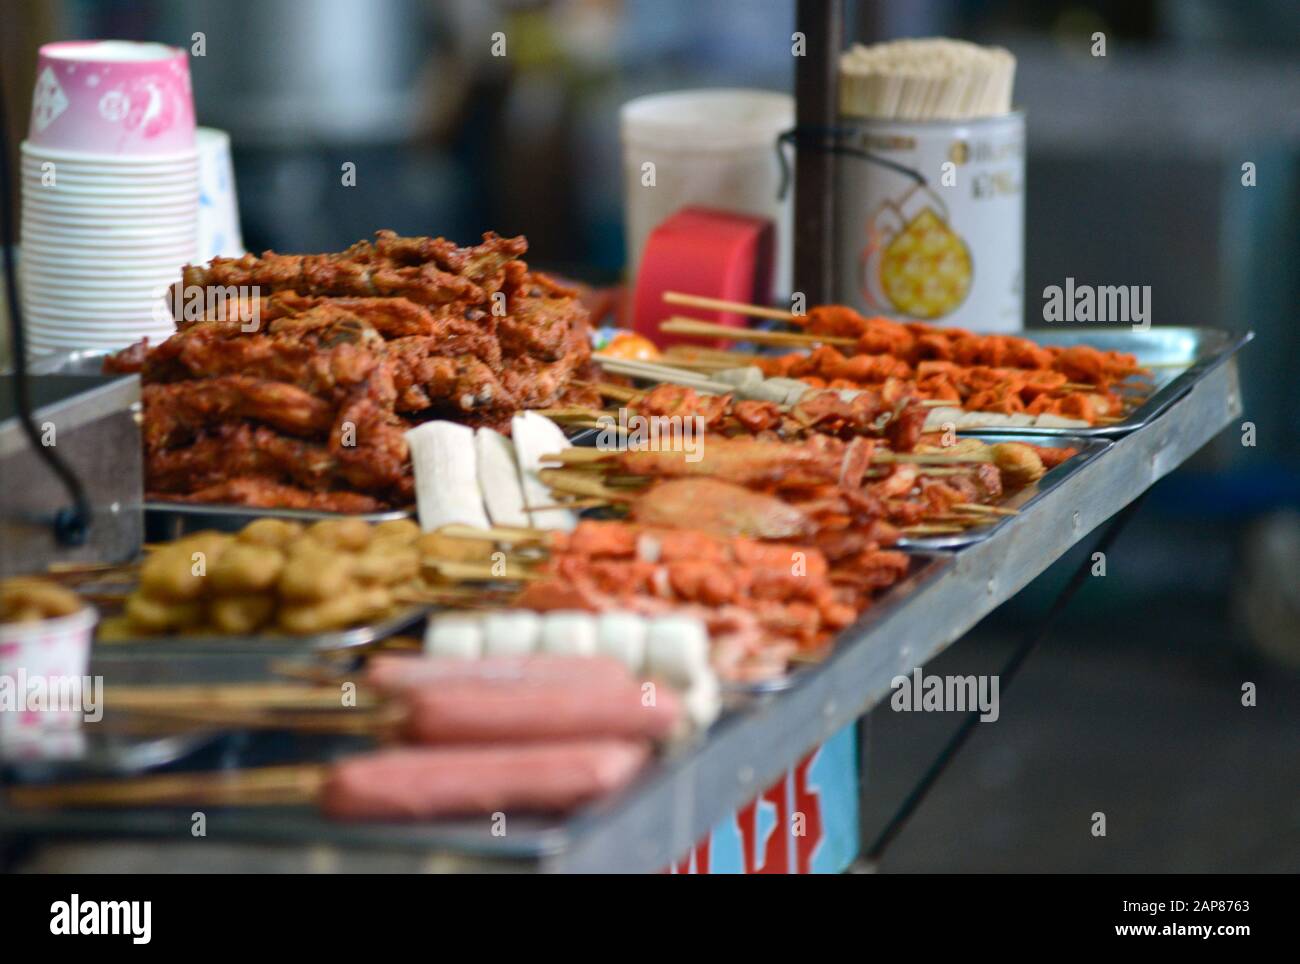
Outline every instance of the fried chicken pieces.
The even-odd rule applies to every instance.
[[[527,240],[486,234],[481,244],[464,249],[443,238],[408,238],[380,230],[374,242],[361,242],[338,254],[246,256],[186,267],[174,295],[178,332],[158,346],[134,345],[107,360],[106,370],[142,374],[146,483],[151,497],[165,500],[361,512],[411,504],[413,481],[404,434],[413,425],[433,417],[507,429],[516,411],[562,404],[599,405],[599,398],[572,385],[591,365],[586,313],[572,292],[521,262]],[[201,311],[190,310],[194,293],[203,294]]]

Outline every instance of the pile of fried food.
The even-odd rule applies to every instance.
[[[32,577],[15,577],[0,581],[0,623],[33,623],[70,615],[83,608],[84,604],[75,592],[48,580]]]
[[[214,259],[207,267],[186,267],[174,300],[179,308],[176,334],[154,347],[142,341],[107,360],[110,371],[142,374],[147,492],[158,500],[320,510],[358,513],[411,504],[413,484],[404,431],[433,417],[509,430],[511,416],[521,410],[564,404],[591,404],[597,396],[573,383],[589,374],[590,354],[587,313],[573,292],[522,262],[527,240],[486,234],[481,244],[464,249],[442,238],[404,237],[382,230],[373,242],[360,242],[339,254],[252,256]],[[188,310],[197,293],[203,311]]]
[[[201,635],[246,635],[259,633],[308,634],[332,631],[383,620],[400,607],[394,596],[420,576],[420,530],[412,520],[395,520],[372,525],[360,519],[325,520],[306,527],[294,521],[260,518],[236,534],[208,531],[195,533],[152,549],[140,567],[138,586],[127,596],[122,613],[101,620],[98,638],[104,643],[162,634]]]
[[[827,344],[810,351],[757,360],[767,376],[798,378],[816,387],[856,389],[902,382],[906,387],[889,393],[949,402],[965,410],[1010,415],[1052,415],[1093,423],[1122,415],[1126,402],[1116,385],[1144,372],[1132,354],[1102,350],[1082,345],[1065,348],[1042,346],[1026,338],[993,334],[979,335],[963,329],[935,326],[920,322],[902,323],[879,317],[866,317],[846,306],[826,304],[793,319],[805,333],[852,341],[841,349]]]

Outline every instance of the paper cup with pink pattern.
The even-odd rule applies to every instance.
[[[86,606],[70,615],[41,621],[0,623],[0,679],[9,695],[0,702],[0,743],[11,743],[40,732],[75,730],[87,717],[87,700],[93,701],[95,693],[93,686],[86,692],[92,637],[99,614],[93,606]]]
[[[141,157],[182,154],[195,149],[195,116],[186,51],[162,44],[121,41],[68,41],[45,44],[40,48],[28,140],[31,145],[46,150],[110,156]]]

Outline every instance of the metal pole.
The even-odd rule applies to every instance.
[[[834,154],[796,147],[795,172],[794,276],[795,290],[804,294],[809,305],[827,303],[834,299],[833,203]],[[805,55],[795,58],[796,125],[803,131],[827,130],[835,125],[837,113],[837,64],[843,41],[844,19],[843,0],[798,0],[795,29],[804,36]]]

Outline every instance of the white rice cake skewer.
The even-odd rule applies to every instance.
[[[549,418],[527,411],[514,416],[511,428],[525,502],[532,526],[537,528],[570,531],[577,525],[576,512],[560,508],[541,508],[554,505],[556,498],[548,486],[540,480],[539,471],[547,466],[543,464],[543,456],[559,452],[572,446],[561,429]]]
[[[424,653],[429,656],[473,660],[483,657],[483,628],[478,617],[461,614],[437,614],[430,618],[424,641]]]
[[[522,609],[490,611],[482,618],[483,636],[483,652],[486,657],[527,655],[537,651],[541,642],[542,618],[536,611]]]
[[[592,656],[597,654],[597,634],[596,617],[588,612],[560,610],[546,613],[542,619],[539,648],[541,652],[561,655]]]
[[[709,659],[709,636],[703,622],[697,618],[679,615],[668,615],[655,618],[649,622],[646,640],[646,672],[667,682],[683,694],[683,701],[693,721],[699,726],[706,726],[718,716],[721,704],[720,686]]]
[[[645,668],[646,640],[648,626],[645,617],[635,613],[622,611],[608,611],[597,616],[597,653],[616,658],[636,674]]]
[[[494,526],[527,528],[532,524],[527,512],[524,491],[519,472],[514,443],[500,433],[490,428],[479,428],[474,437],[477,460],[477,473],[487,514]]]
[[[419,521],[423,531],[433,531],[450,524],[458,524],[481,528],[489,528],[478,478],[473,428],[447,421],[430,421],[406,432],[414,474]]]

